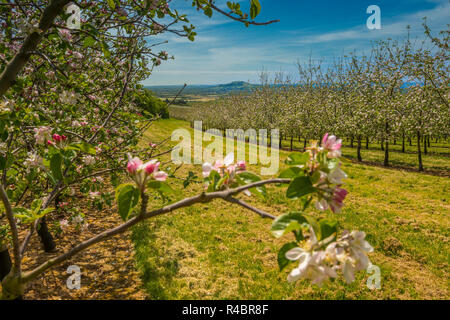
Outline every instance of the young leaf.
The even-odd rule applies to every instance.
[[[289,185],[286,194],[287,198],[294,199],[299,198],[315,191],[315,189],[310,180],[308,176],[304,176],[302,177],[298,177],[293,180]]]
[[[107,0],[107,2],[110,7],[110,8],[114,10],[116,6],[115,1],[113,0]]]
[[[131,211],[138,203],[140,195],[139,191],[134,185],[130,184],[121,184],[116,188],[116,192],[115,196],[118,203],[119,214],[124,221],[126,221]]]
[[[280,173],[279,178],[295,178],[299,176],[304,176],[303,171],[301,168],[297,167],[291,167],[285,170]]]
[[[289,264],[293,262],[289,260],[286,257],[286,253],[290,250],[298,246],[297,243],[293,242],[289,242],[291,243],[287,243],[279,250],[277,259],[279,267],[280,272],[281,271],[289,265]]]
[[[306,216],[300,212],[290,212],[290,213],[282,215],[276,218],[272,224],[271,229],[272,234],[277,238],[278,238],[290,232],[295,231],[299,231],[301,235],[301,229],[303,224],[309,224],[308,220]],[[300,241],[302,237],[296,234]]]
[[[210,8],[212,7],[205,7],[204,10],[204,14],[208,16],[209,17],[211,17],[213,13],[212,9]]]
[[[238,180],[240,179],[243,183],[244,184],[248,184],[256,182],[261,180],[262,179],[258,176],[250,172],[245,171],[240,173],[237,176]],[[258,187],[249,189],[249,191],[263,199],[265,199],[267,195],[266,189],[265,186],[260,186]]]
[[[154,180],[152,180],[148,182],[148,187],[157,191],[164,194],[174,194],[175,192],[167,183],[160,181]]]
[[[85,142],[82,142],[78,143],[73,143],[68,146],[64,149],[69,150],[81,151],[88,154],[94,155],[96,154],[96,150],[94,146]]]
[[[309,159],[310,157],[309,153],[304,152],[306,153],[291,153],[285,161],[286,164],[291,165],[305,165]]]
[[[336,235],[337,231],[337,221],[335,221],[327,219],[323,219],[318,222],[318,223],[320,227],[320,239],[318,240],[322,240],[327,238],[333,235]]]
[[[50,160],[50,167],[52,175],[55,179],[57,181],[61,181],[63,180],[62,169],[62,157],[60,153],[55,153]]]
[[[261,4],[260,6],[259,0],[251,0],[250,15],[250,16],[252,20],[259,14],[261,9]]]

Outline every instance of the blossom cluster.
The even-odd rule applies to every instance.
[[[140,190],[145,190],[145,184],[150,177],[158,181],[165,181],[169,175],[166,172],[159,170],[160,163],[157,159],[153,159],[145,163],[137,157],[133,157],[128,153],[128,159],[127,170],[133,180],[136,183]]]
[[[202,173],[204,178],[209,177],[212,171],[218,172],[221,177],[227,176],[227,178],[223,185],[229,185],[233,184],[235,177],[238,172],[246,170],[246,165],[245,161],[239,161],[236,163],[234,163],[234,153],[230,153],[222,160],[216,160],[213,166],[210,162],[205,162],[202,166]]]
[[[344,232],[342,236],[336,241],[329,243],[325,249],[318,249],[324,245],[317,240],[315,233],[311,226],[309,236],[302,248],[298,247],[289,250],[286,254],[287,259],[293,261],[298,261],[299,265],[291,271],[288,277],[288,281],[292,282],[301,279],[309,279],[313,283],[319,285],[330,278],[335,278],[338,276],[337,272],[341,270],[347,283],[354,282],[356,271],[366,270],[371,263],[366,254],[373,251],[372,247],[365,239],[365,233],[360,231]]]
[[[339,213],[344,204],[343,202],[349,192],[341,187],[343,180],[348,177],[345,172],[341,169],[341,163],[332,160],[336,160],[341,157],[341,152],[342,140],[333,135],[326,133],[323,138],[320,146],[318,146],[316,141],[310,147],[306,148],[310,155],[310,161],[307,163],[310,174],[318,173],[319,177],[318,181],[314,184],[317,190],[318,199],[314,206],[319,210],[324,211],[330,208],[334,213]]]

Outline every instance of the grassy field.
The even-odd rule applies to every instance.
[[[304,280],[292,285],[286,281],[287,271],[279,273],[275,255],[283,242],[273,238],[269,232],[271,221],[262,218],[242,208],[218,201],[193,207],[153,219],[134,228],[132,237],[135,247],[137,264],[149,299],[390,299],[449,299],[450,180],[446,177],[396,169],[387,169],[348,161],[343,166],[349,177],[346,184],[349,194],[342,214],[325,213],[338,220],[342,228],[365,230],[368,239],[376,251],[369,256],[373,263],[381,268],[381,290],[369,290],[366,285],[368,274],[360,273],[353,284],[347,285],[340,279],[326,284],[320,288]],[[248,202],[273,214],[278,215],[299,206],[298,202],[289,200],[284,197],[285,188],[270,187],[269,198],[265,201],[245,197]],[[142,143],[163,141],[177,128],[190,129],[187,122],[170,119],[157,121],[146,134]],[[425,166],[449,171],[450,157],[431,154],[423,157]],[[201,192],[202,184],[191,184],[184,190],[181,181],[170,182],[181,197]],[[415,166],[415,155],[392,152],[392,161],[411,167]],[[184,165],[175,175],[184,179],[190,170],[201,176],[201,166]],[[382,157],[382,152],[372,145],[370,150],[363,150],[363,157],[374,161]],[[351,159],[356,155],[356,149],[344,148],[344,155]],[[161,200],[155,197],[149,206],[155,207],[161,205]],[[259,174],[259,166],[249,166],[249,170]],[[289,153],[282,151],[280,157],[281,164]],[[171,155],[165,155],[162,160],[169,162]]]

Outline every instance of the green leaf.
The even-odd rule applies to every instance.
[[[127,220],[131,211],[138,203],[140,195],[139,189],[138,189],[132,184],[121,184],[116,188],[116,192],[115,197],[118,204],[119,214],[124,221]]]
[[[213,13],[212,9],[210,8],[212,7],[205,7],[204,10],[204,14],[211,18]]]
[[[251,0],[250,15],[251,19],[253,19],[259,14],[261,10],[261,6],[258,0]]]
[[[300,168],[298,167],[291,167],[285,170],[280,173],[279,178],[295,178],[299,176],[303,176],[304,175],[304,171]]]
[[[65,149],[68,150],[72,150],[81,151],[88,154],[94,155],[96,154],[96,150],[94,146],[85,142],[81,142],[79,143],[73,143],[66,147]]]
[[[110,52],[108,44],[106,42],[102,42],[102,50],[105,57],[106,58],[110,58],[111,54],[111,52]]]
[[[8,169],[12,165],[14,161],[14,157],[12,153],[9,153],[5,155],[1,155],[0,153],[0,170]]]
[[[289,264],[293,262],[289,260],[286,257],[286,253],[290,250],[296,247],[298,247],[297,243],[293,242],[289,242],[291,243],[287,243],[279,250],[277,259],[279,268],[280,272],[281,271],[289,265]]]
[[[318,240],[323,240],[333,235],[335,236],[337,233],[337,221],[332,220],[328,219],[323,219],[318,222],[320,229],[320,239]]]
[[[250,184],[261,180],[261,178],[255,174],[245,171],[238,174],[237,177],[239,179],[246,185],[246,184]],[[265,199],[267,195],[267,192],[265,186],[258,186],[260,187],[256,187],[248,189],[249,191],[263,199]]]
[[[310,180],[308,176],[304,176],[302,177],[298,177],[293,180],[289,185],[286,194],[287,198],[294,199],[296,199],[313,192],[315,191],[315,189]]]
[[[93,37],[89,36],[85,38],[83,42],[83,46],[85,47],[89,47],[93,46],[96,42],[96,41]]]
[[[285,161],[286,164],[291,165],[305,165],[308,161],[310,158],[310,157],[309,153],[305,152],[305,153],[291,153]]]
[[[55,153],[50,160],[50,167],[52,175],[55,179],[57,181],[61,181],[63,180],[62,169],[62,163],[63,159],[61,154],[59,153]]]
[[[299,231],[300,234],[295,234],[299,241],[304,237],[300,236],[301,234],[301,229],[304,224],[309,224],[308,219],[305,215],[300,212],[289,212],[291,213],[281,215],[274,220],[271,227],[271,231],[274,236],[278,238],[290,232],[295,231]]]
[[[30,210],[27,209],[22,207],[16,207],[12,209],[13,213],[18,216],[19,215],[28,215],[30,211]]]
[[[217,171],[213,170],[212,170],[209,175],[205,180],[210,182],[207,190],[207,192],[212,192],[216,190],[216,186],[219,181],[220,181],[221,177],[219,173]]]
[[[36,213],[38,213],[40,210],[42,206],[42,200],[40,199],[37,199],[33,200],[33,201],[31,205],[31,210]]]
[[[113,0],[107,0],[107,2],[110,7],[110,8],[114,10],[116,6],[115,1]]]
[[[148,187],[157,191],[164,194],[174,194],[175,192],[167,183],[160,181],[154,180],[152,180],[148,182]]]

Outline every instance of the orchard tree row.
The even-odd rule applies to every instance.
[[[430,139],[447,139],[450,134],[449,82],[449,30],[443,31],[434,36],[425,23],[425,33],[424,39],[407,39],[402,42],[390,40],[375,43],[368,55],[359,56],[352,54],[335,60],[327,66],[311,59],[305,64],[298,64],[300,82],[295,82],[281,74],[276,75],[274,80],[269,81],[267,73],[261,76],[262,85],[250,94],[236,94],[217,100],[210,105],[201,104],[188,116],[188,120],[203,120],[205,127],[221,129],[269,129],[278,128],[284,138],[294,139],[304,138],[305,146],[308,139],[318,139],[326,132],[330,130],[358,145],[358,161],[362,160],[361,152],[362,144],[377,140],[385,152],[384,165],[389,166],[389,143],[393,141],[402,141],[404,151],[406,141],[417,141],[417,147],[419,170],[423,170],[421,142],[425,152]]]

